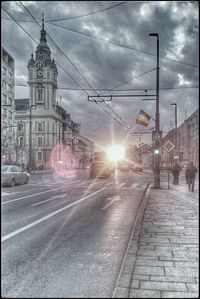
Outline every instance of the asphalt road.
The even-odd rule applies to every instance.
[[[90,179],[88,170],[82,171],[69,171],[62,175],[36,175],[31,178],[29,185],[21,185],[10,188],[2,188],[2,284],[2,297],[17,298],[28,298],[33,297],[37,298],[106,297],[112,297],[113,292],[134,223],[146,186],[152,179],[151,174],[126,172],[119,172],[113,173],[110,179]]]

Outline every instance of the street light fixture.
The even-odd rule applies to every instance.
[[[159,127],[160,122],[159,117],[159,34],[157,33],[150,33],[149,36],[157,37],[157,59],[156,78],[156,105],[155,124],[155,133],[159,134]],[[154,154],[155,163],[154,168],[154,188],[160,189],[160,165],[159,167],[160,161],[160,154],[155,154],[155,151]],[[155,140],[155,146],[157,150],[160,146],[160,140],[158,139]]]
[[[177,150],[177,105],[178,104],[174,103],[169,104],[175,106],[175,147]]]

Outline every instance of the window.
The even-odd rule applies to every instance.
[[[38,101],[42,101],[42,89],[40,89],[42,88],[38,89]]]
[[[38,132],[42,132],[43,131],[42,128],[42,123],[38,123]]]
[[[2,83],[3,88],[7,89],[6,88],[6,81],[3,80]]]
[[[8,111],[8,118],[12,119],[12,112],[10,111]]]
[[[3,107],[3,116],[5,119],[7,115],[7,111],[6,108]]]
[[[40,148],[43,144],[43,140],[42,136],[38,136],[38,145]]]
[[[31,69],[29,73],[29,78],[30,80],[33,79],[33,71]]]
[[[7,97],[4,93],[3,96],[3,104],[7,104]]]
[[[8,77],[11,81],[12,79],[12,74],[13,73],[9,72]]]
[[[19,146],[22,148],[24,145],[24,138],[25,137],[21,136],[19,138]]]
[[[51,71],[47,70],[47,79],[50,79],[50,72]]]
[[[6,69],[3,65],[2,70],[2,72],[5,76],[6,74]]]
[[[18,131],[21,132],[23,131],[24,127],[22,122],[19,122],[18,125]]]
[[[38,151],[37,155],[37,159],[38,161],[42,161],[42,152],[40,151]]]
[[[8,100],[8,104],[11,105],[12,105],[12,99],[10,97]]]
[[[9,83],[8,86],[8,91],[11,92],[12,92],[13,89],[11,85]]]

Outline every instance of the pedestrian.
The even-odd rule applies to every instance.
[[[172,170],[173,176],[173,183],[174,185],[178,185],[179,183],[179,175],[181,168],[180,166],[176,161],[175,164]]]
[[[193,162],[190,162],[187,167],[186,170],[185,176],[186,176],[188,184],[188,189],[192,191],[193,192],[194,192],[195,176],[196,172],[197,174],[197,169],[194,165]]]

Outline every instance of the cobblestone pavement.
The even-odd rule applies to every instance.
[[[199,267],[199,233],[198,229],[199,225],[198,219],[199,203],[198,187],[196,186],[194,192],[188,191],[188,188],[184,181],[180,181],[180,185],[176,186],[171,185],[169,189],[165,187],[160,189],[151,189],[148,197],[144,200],[134,229],[129,244],[113,296],[113,298],[199,298],[199,283],[198,279]]]

